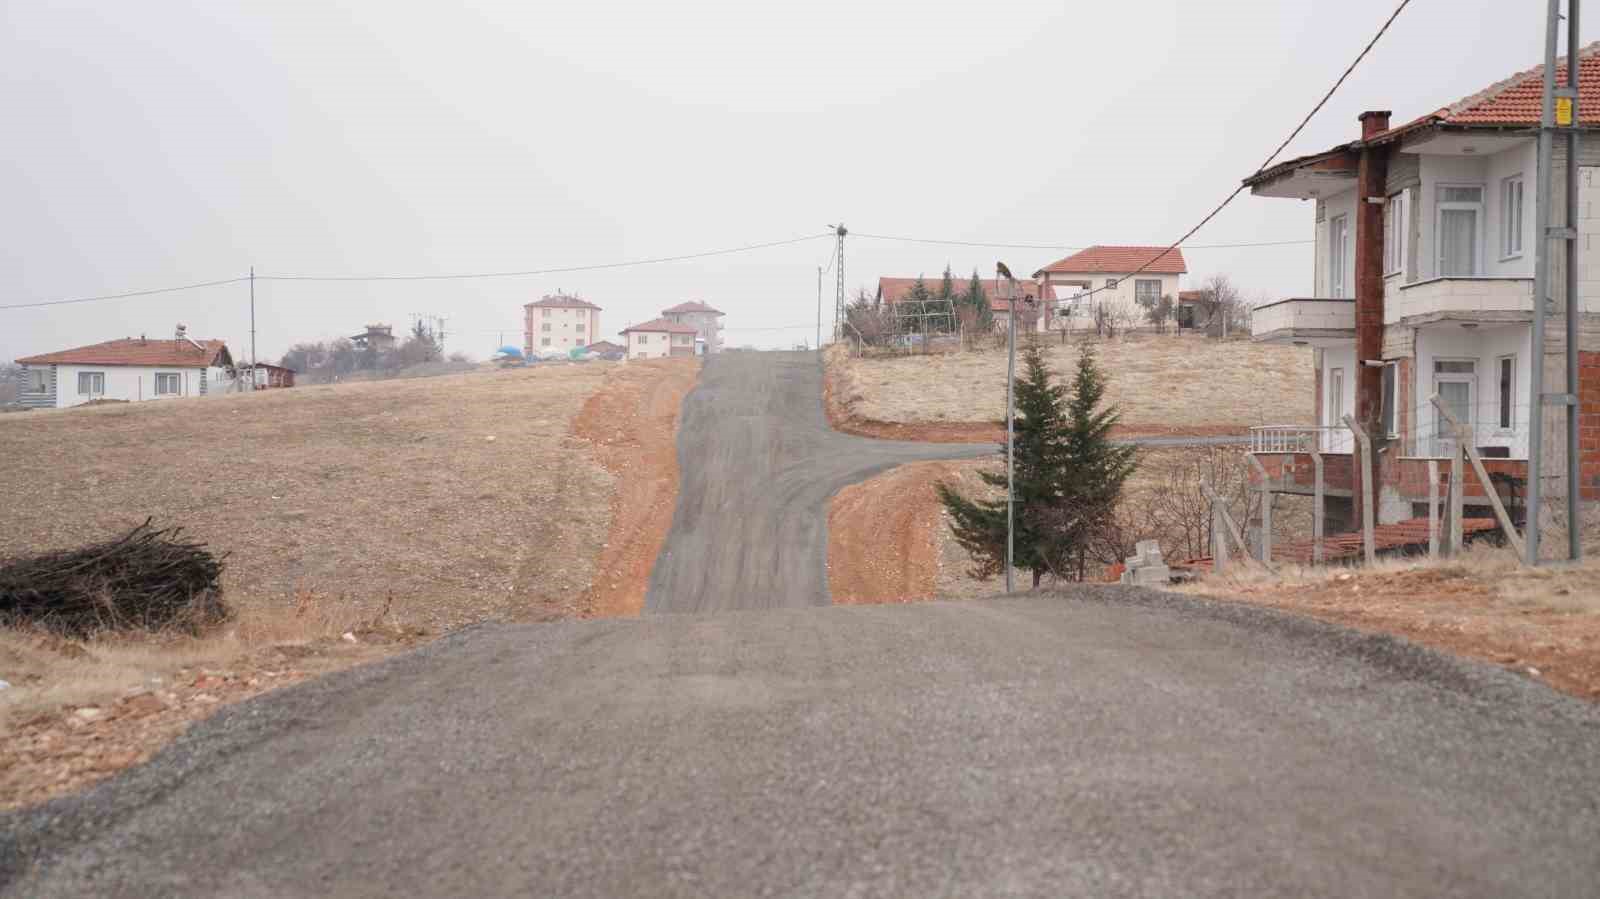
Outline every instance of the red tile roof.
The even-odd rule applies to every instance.
[[[688,301],[661,311],[663,315],[686,313],[709,313],[717,315],[724,315],[726,314],[702,302],[696,301]]]
[[[577,297],[557,294],[552,296],[546,296],[539,300],[524,304],[524,308],[533,307],[560,308],[578,308],[600,310],[601,307]]]
[[[1129,274],[1150,262],[1142,271],[1157,274],[1181,274],[1187,271],[1181,249],[1168,250],[1164,247],[1134,246],[1098,246],[1093,246],[1043,267],[1035,275],[1042,273],[1084,273]]]
[[[62,364],[193,367],[232,364],[224,340],[198,340],[204,350],[185,340],[163,339],[125,338],[16,360],[24,364]]]
[[[630,332],[659,332],[697,334],[699,330],[692,326],[671,322],[663,318],[658,318],[641,324],[630,326],[622,330],[619,334],[626,334]]]
[[[899,277],[879,277],[879,296],[882,302],[893,306],[911,292],[918,279]],[[1001,279],[980,279],[980,284],[994,311],[1003,312],[1007,310],[1006,300],[1000,297],[1006,283]],[[1017,281],[1015,287],[1018,298],[1037,294],[1037,287],[1032,281]],[[954,278],[957,292],[964,292],[970,283],[970,278]],[[929,291],[937,291],[940,282],[939,278],[930,279],[922,278]]]
[[[1178,296],[1179,302],[1192,302],[1205,300],[1205,290],[1180,290]]]

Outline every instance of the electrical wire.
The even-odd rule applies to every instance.
[[[231,278],[155,289],[114,294],[6,305],[0,306],[0,310],[33,308],[112,300],[147,296],[244,282],[249,280],[248,276]]]
[[[990,248],[1055,250],[1059,251],[1082,250],[1090,248],[1085,246],[1045,244],[985,242],[911,237],[890,235],[869,234],[852,231],[851,236],[890,241]],[[1285,241],[1246,242],[1203,245],[1186,245],[1182,248],[1190,250],[1269,247],[1312,244],[1315,240],[1289,240]]]
[[[794,244],[833,236],[830,231],[788,239],[695,253],[620,262],[517,271],[427,275],[318,276],[296,275],[257,275],[257,280],[284,281],[318,281],[327,282],[350,281],[412,281],[459,280],[532,276],[602,270],[689,260]]]
[[[1258,168],[1257,173],[1266,169],[1277,157],[1303,130],[1365,58],[1412,0],[1402,0],[1365,46],[1329,89],[1282,142],[1272,151]],[[1174,251],[1213,219],[1245,189],[1246,185],[1241,182],[1214,208],[1184,235],[1135,269],[1116,280],[1120,281],[1144,271]],[[1114,288],[1102,286],[1077,295],[1072,299],[1077,300],[1086,299],[1101,291]]]

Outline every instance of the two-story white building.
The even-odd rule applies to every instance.
[[[626,328],[619,334],[624,338],[627,359],[696,356],[699,331],[695,326],[669,321],[663,317]]]
[[[1132,325],[1144,325],[1146,311],[1167,296],[1176,307],[1180,292],[1180,278],[1188,271],[1181,250],[1162,247],[1096,245],[1049,264],[1034,273],[1039,295],[1048,303],[1049,328],[1095,329],[1097,315],[1110,315]]]
[[[1542,349],[1531,346],[1535,252],[1535,199],[1539,176],[1536,147],[1543,67],[1522,73],[1397,127],[1386,110],[1362,114],[1360,139],[1261,170],[1244,180],[1254,195],[1304,200],[1314,221],[1315,255],[1310,294],[1263,304],[1251,321],[1256,340],[1314,347],[1316,430],[1294,439],[1272,434],[1262,448],[1307,445],[1335,455],[1352,453],[1353,441],[1341,419],[1351,413],[1375,439],[1377,520],[1388,523],[1416,515],[1427,494],[1426,461],[1452,456],[1455,437],[1429,399],[1436,394],[1462,424],[1511,497],[1526,484],[1531,366],[1544,363],[1550,390],[1560,390],[1561,317],[1568,309],[1562,277],[1554,277],[1550,339]],[[1572,307],[1582,317],[1584,387],[1579,411],[1584,438],[1582,497],[1600,501],[1600,407],[1600,246],[1589,243],[1600,228],[1600,141],[1586,135],[1581,143],[1578,232],[1580,292]],[[1580,124],[1587,133],[1600,127],[1600,45],[1590,45],[1580,56]],[[1338,460],[1330,469],[1331,518],[1356,521],[1360,465]],[[1556,222],[1562,224],[1565,190],[1563,142],[1558,141],[1554,177]],[[1563,459],[1562,411],[1552,409],[1545,444]],[[1263,452],[1262,461],[1304,474],[1311,466]],[[1467,502],[1482,498],[1481,486],[1469,478]],[[1293,481],[1296,475],[1274,468],[1270,476]],[[1546,472],[1564,469],[1549,456]]]
[[[226,387],[233,375],[234,363],[223,340],[193,340],[180,334],[176,339],[126,338],[18,359],[23,369],[23,384],[19,399],[22,406],[36,408],[65,408],[99,400],[142,401],[203,395]]]
[[[667,321],[682,325],[692,326],[698,331],[698,338],[695,344],[699,354],[712,354],[721,352],[723,344],[723,324],[721,320],[725,314],[703,302],[697,301],[688,301],[663,310],[661,317]]]

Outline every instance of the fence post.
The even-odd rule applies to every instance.
[[[1428,487],[1428,554],[1430,559],[1437,559],[1439,552],[1439,543],[1438,486],[1439,468],[1436,460],[1429,460],[1427,466],[1429,482]]]
[[[1313,563],[1320,565],[1324,560],[1325,495],[1324,488],[1324,463],[1322,454],[1314,449],[1310,454],[1314,467],[1314,489],[1313,498],[1314,508],[1313,531]]]
[[[1268,473],[1262,464],[1253,453],[1247,453],[1246,458],[1261,480],[1261,485],[1258,489],[1259,497],[1261,503],[1260,520],[1261,524],[1258,536],[1257,557],[1264,563],[1270,563],[1272,534],[1271,515],[1271,493]]]
[[[1377,468],[1376,461],[1373,457],[1371,440],[1364,430],[1358,425],[1352,415],[1346,414],[1343,419],[1347,427],[1354,433],[1360,446],[1362,463],[1358,472],[1361,478],[1362,486],[1362,515],[1363,545],[1365,561],[1369,566],[1375,564],[1375,530],[1374,489],[1373,480]]]
[[[1488,475],[1475,446],[1473,446],[1469,429],[1458,422],[1435,393],[1429,400],[1455,432],[1457,445],[1456,458],[1453,463],[1453,471],[1459,467],[1459,457],[1464,453],[1469,460],[1501,527],[1521,561],[1525,561],[1525,551],[1523,542],[1513,525]]]
[[[1463,466],[1463,455],[1459,450],[1453,454],[1451,461],[1448,508],[1449,524],[1448,555],[1453,558],[1460,553],[1463,547],[1464,533],[1462,521],[1464,513],[1464,493],[1462,489],[1464,477]]]

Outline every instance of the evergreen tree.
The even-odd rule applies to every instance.
[[[1099,409],[1105,386],[1091,351],[1081,356],[1070,391],[1053,382],[1039,346],[1024,347],[1024,371],[1016,381],[1014,558],[1017,567],[1030,571],[1036,588],[1045,574],[1082,577],[1090,543],[1107,522],[1119,501],[1124,483],[1136,467],[1135,448],[1118,446],[1110,442],[1110,433],[1119,418],[1115,409]],[[973,575],[984,579],[1004,571],[1006,547],[1006,502],[1004,496],[994,500],[967,499],[942,482],[936,486],[958,542],[974,557]],[[986,485],[1004,490],[1007,479],[1003,471],[980,473]]]
[[[983,288],[981,279],[975,268],[965,291],[962,295],[962,304],[972,310],[976,330],[980,333],[986,333],[993,330],[994,317],[989,298]]]

